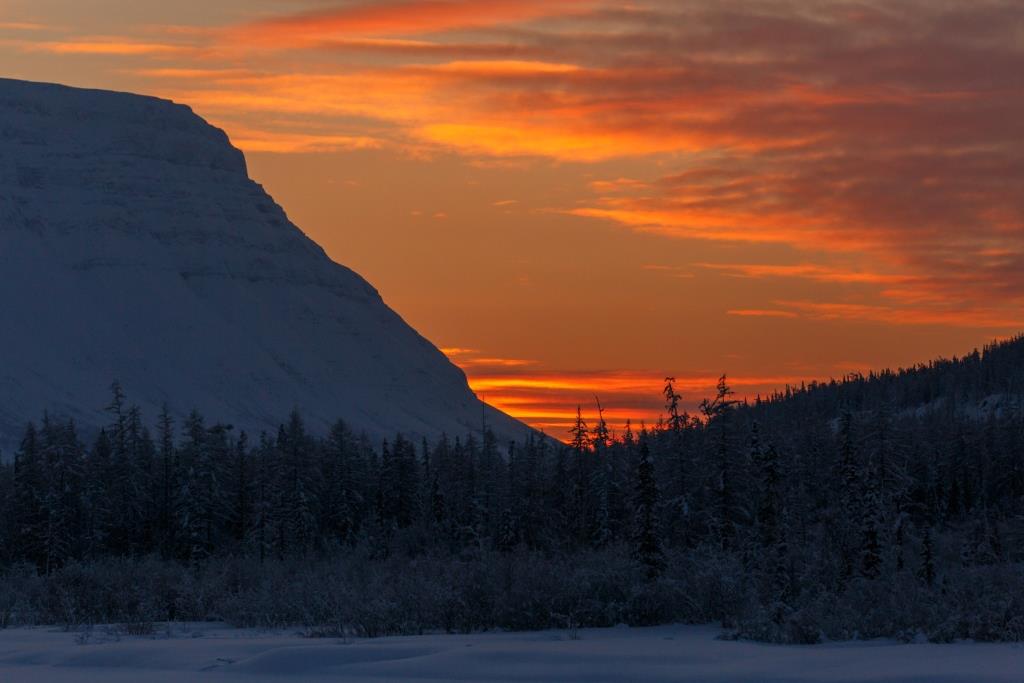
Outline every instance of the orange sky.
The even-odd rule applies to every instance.
[[[333,257],[367,276],[393,307],[462,366],[484,399],[560,436],[579,402],[590,415],[598,395],[611,421],[657,419],[664,375],[678,376],[684,395],[694,403],[727,371],[741,394],[752,395],[795,382],[958,353],[1024,328],[1024,11],[1017,1],[762,0],[757,2],[540,0],[503,1],[179,0],[174,3],[116,0],[0,0],[0,75],[149,93],[184,102],[227,131],[248,156],[251,173]]]

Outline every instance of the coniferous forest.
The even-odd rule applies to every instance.
[[[735,637],[802,643],[852,638],[1024,640],[1024,339],[1017,338],[959,358],[907,369],[804,386],[753,401],[737,402],[725,378],[693,415],[684,411],[671,377],[664,383],[665,415],[657,424],[610,427],[603,419],[578,419],[565,444],[540,435],[521,443],[499,443],[488,430],[418,443],[399,436],[379,444],[337,422],[326,436],[313,435],[295,413],[273,434],[247,435],[195,413],[179,425],[165,413],[149,423],[114,384],[107,428],[85,443],[73,424],[47,416],[25,429],[20,447],[0,464],[0,625],[122,623],[142,632],[169,620],[222,620],[238,626],[297,627],[310,635],[358,635],[694,622],[720,622]]]

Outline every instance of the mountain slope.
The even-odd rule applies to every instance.
[[[416,437],[479,430],[483,415],[500,436],[523,435],[527,427],[480,403],[470,391],[463,373],[387,306],[373,287],[352,271],[331,261],[248,176],[244,158],[223,133],[180,105],[149,97],[0,79],[0,443],[9,446],[28,419],[37,419],[44,409],[74,418],[87,430],[107,422],[102,409],[109,401],[109,386],[116,378],[151,419],[164,401],[179,418],[194,407],[207,416],[252,431],[274,428],[295,407],[320,431],[338,417],[378,438],[399,430]]]
[[[749,406],[754,418],[763,421],[791,420],[797,425],[813,419],[835,419],[846,410],[854,413],[884,410],[896,416],[914,417],[939,412],[979,420],[988,419],[992,414],[1019,413],[1024,402],[1024,336],[1016,336],[957,357],[938,359],[907,368],[889,369],[822,382],[813,382],[800,388],[790,388]]]

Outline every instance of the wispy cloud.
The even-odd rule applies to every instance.
[[[180,54],[193,51],[192,47],[172,44],[139,42],[115,38],[107,39],[57,41],[27,42],[22,44],[22,49],[26,51],[40,51],[63,55],[102,55],[119,56],[164,55]]]
[[[733,326],[763,318],[975,327],[996,333],[1019,324],[1024,296],[1024,53],[1020,39],[1022,9],[1016,1],[839,1],[565,0],[401,0],[317,3],[314,10],[289,11],[227,26],[143,27],[133,35],[101,36],[8,21],[3,46],[89,63],[118,65],[158,94],[183,101],[225,128],[245,150],[296,153],[375,149],[422,159],[457,154],[474,170],[556,168],[574,189],[544,199],[553,216],[579,216],[581,224],[677,240],[675,258],[658,252],[642,258],[660,276],[714,281],[745,296],[720,303]],[[684,264],[677,251],[695,245],[701,255]],[[516,188],[523,206],[540,205]]]
[[[476,349],[463,347],[441,347],[440,349],[443,353],[451,358],[454,358],[469,355],[475,355],[480,353],[480,351]]]
[[[29,31],[31,32],[47,30],[49,27],[43,24],[27,22],[0,22],[0,30],[9,31]]]
[[[744,317],[757,317],[780,318],[794,318],[799,317],[797,313],[793,311],[777,309],[731,309],[726,312],[729,315]]]
[[[314,10],[271,18],[247,24],[234,30],[234,36],[240,40],[267,42],[278,44],[336,36],[408,36],[470,28],[479,28],[512,22],[526,21],[574,11],[586,4],[580,0],[489,0],[485,3],[466,0],[410,0],[405,2],[386,2],[358,4]]]
[[[1024,303],[1024,194],[1012,190],[1024,182],[1024,82],[1024,52],[1019,45],[1020,8],[1006,0],[973,5],[912,0],[901,4],[777,1],[760,3],[643,0],[626,7],[604,2],[404,2],[336,7],[269,19],[233,28],[234,36],[287,49],[371,51],[385,61],[362,62],[347,71],[222,80],[180,93],[203,107],[318,116],[364,116],[381,122],[392,145],[436,146],[478,159],[539,157],[564,162],[592,163],[620,159],[649,159],[658,173],[631,173],[589,179],[592,196],[560,209],[571,215],[611,222],[639,232],[689,240],[791,247],[806,257],[776,264],[699,264],[702,269],[732,277],[800,280],[856,289],[863,295],[835,302],[848,318],[889,322],[967,320],[964,324],[1000,327],[1018,322],[1011,309]],[[784,310],[771,317],[812,316],[825,320],[826,302],[819,309]],[[733,316],[776,309],[769,306],[736,306]]]
[[[652,425],[664,415],[662,391],[666,380],[663,373],[619,371],[606,371],[565,373],[521,371],[516,373],[486,374],[467,367],[471,388],[489,403],[539,428],[544,428],[560,439],[574,422],[577,407],[581,408],[589,421],[596,419],[597,401],[601,403],[605,418],[613,427],[621,429],[627,420]],[[738,396],[752,399],[757,395],[766,395],[788,384],[797,385],[802,378],[790,376],[736,376],[728,379]],[[683,396],[685,408],[695,412],[701,400],[713,393],[719,374],[709,373],[702,375],[678,375],[674,387]]]
[[[933,325],[949,327],[1024,329],[1024,314],[1003,312],[985,308],[969,308],[941,307],[913,308],[842,302],[798,301],[778,301],[779,305],[792,309],[805,317],[822,320],[836,320],[853,321],[864,320],[896,325]]]
[[[749,278],[793,278],[806,279],[823,282],[881,284],[906,284],[915,282],[920,279],[909,275],[845,269],[810,263],[787,265],[765,264],[731,264],[695,263],[696,267],[722,272],[730,276]]]
[[[601,403],[606,421],[620,429],[626,422],[655,424],[664,413],[662,392],[666,374],[647,371],[591,371],[559,372],[545,369],[539,361],[492,357],[476,349],[456,347],[442,349],[451,360],[464,369],[474,392],[488,403],[561,439],[572,424],[579,406],[589,419],[596,418],[597,400]],[[691,373],[676,374],[675,388],[683,396],[687,408],[695,411],[700,401],[714,391],[720,373]],[[795,384],[804,379],[791,375],[731,376],[728,381],[740,397],[764,395],[788,384]]]
[[[234,127],[233,143],[241,149],[252,152],[297,153],[330,152],[364,149],[377,149],[384,146],[384,141],[367,136],[353,136],[326,134],[317,134],[241,128]]]

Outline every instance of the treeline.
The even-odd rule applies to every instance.
[[[181,426],[162,415],[153,433],[115,385],[108,427],[86,448],[71,424],[49,419],[28,428],[12,463],[0,467],[0,564],[8,568],[10,621],[67,620],[65,606],[84,620],[223,618],[242,625],[304,624],[311,632],[405,633],[431,629],[525,628],[719,620],[739,636],[785,642],[858,637],[1024,639],[1024,415],[1020,377],[1022,341],[1016,340],[968,357],[916,369],[805,387],[751,403],[735,402],[724,378],[696,415],[685,413],[671,378],[665,382],[665,418],[652,426],[626,426],[614,436],[600,414],[589,424],[580,415],[564,446],[539,435],[522,443],[500,443],[489,433],[415,443],[399,436],[377,445],[338,422],[326,437],[312,436],[295,414],[275,434],[251,438],[194,414]],[[175,590],[150,586],[153,574],[175,576]],[[125,594],[150,596],[123,605]]]
[[[869,411],[885,406],[897,410],[909,409],[933,411],[939,409],[954,413],[969,413],[975,420],[986,417],[989,411],[1018,410],[1024,397],[1024,336],[1017,336],[1003,342],[996,342],[961,357],[937,360],[907,368],[871,372],[866,375],[854,373],[840,379],[826,382],[813,382],[797,387],[789,387],[766,398],[761,407],[767,407],[777,416],[785,414],[807,420],[833,419],[845,410],[856,412]]]

